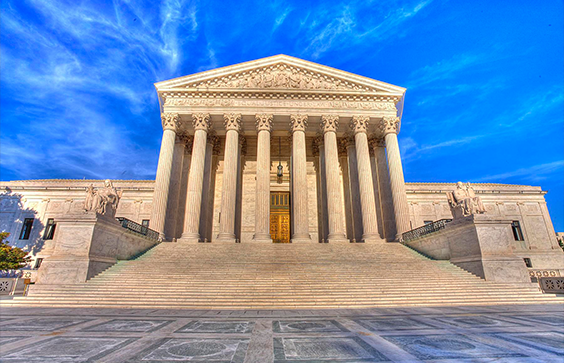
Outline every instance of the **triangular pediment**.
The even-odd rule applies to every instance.
[[[405,88],[400,87],[311,62],[284,55],[279,55],[207,71],[154,84],[158,91],[163,91],[187,89],[208,90],[212,89],[249,90],[284,90],[351,91],[356,92],[383,93],[398,96],[404,95]]]

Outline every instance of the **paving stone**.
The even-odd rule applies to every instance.
[[[306,333],[323,333],[346,332],[350,331],[334,320],[278,320],[273,322],[273,332],[278,333],[295,333],[299,332]]]
[[[387,361],[388,359],[374,348],[359,338],[355,337],[317,337],[305,338],[301,337],[297,338],[289,337],[291,338],[274,338],[274,362],[302,362],[306,363],[323,362],[372,362]]]
[[[484,328],[499,327],[522,326],[526,326],[526,324],[522,324],[509,321],[495,318],[487,316],[465,316],[461,317],[444,317],[434,318],[433,320],[445,323],[454,326],[465,328]]]
[[[406,329],[412,330],[419,329],[425,329],[436,328],[433,326],[408,317],[393,317],[389,318],[385,317],[375,317],[373,318],[359,318],[352,320],[371,331],[399,330]]]
[[[178,333],[222,333],[226,334],[229,333],[242,333],[244,334],[253,332],[254,322],[250,321],[225,321],[203,320],[193,320],[175,332]]]
[[[19,322],[9,323],[1,327],[3,331],[54,331],[58,330],[90,321],[94,320],[92,319],[66,318],[55,317],[49,318],[43,318],[39,318],[31,319]]]
[[[519,344],[524,345],[546,352],[552,353],[560,356],[564,356],[564,333],[560,332],[548,331],[550,332],[525,332],[503,333],[490,334],[500,339]]]
[[[249,339],[205,339],[201,338],[185,339],[168,338],[163,339],[149,347],[133,358],[127,361],[132,363],[135,362],[158,363],[167,362],[203,362],[226,363],[243,363],[245,355],[248,345]]]
[[[3,336],[1,337],[0,338],[0,344],[3,345],[18,341],[20,341],[21,339],[30,338],[27,336],[13,336],[7,337]]]
[[[56,337],[37,343],[33,343],[16,351],[2,355],[0,360],[3,362],[19,363],[38,362],[46,363],[81,362],[93,362],[113,352],[134,341],[136,339],[126,338],[72,337]]]
[[[497,358],[518,357],[525,357],[525,355],[509,350],[503,347],[486,344],[481,343],[464,335],[456,334],[446,334],[442,335],[405,335],[383,336],[383,338],[397,345],[411,354],[422,360],[443,359]]]
[[[114,319],[107,322],[91,326],[80,330],[86,332],[151,332],[159,329],[173,322],[175,320],[152,320]]]
[[[561,310],[559,314],[541,315],[520,315],[516,316],[516,318],[523,319],[535,322],[539,322],[544,323],[555,326],[560,326],[564,327],[564,316],[562,316],[562,312]]]

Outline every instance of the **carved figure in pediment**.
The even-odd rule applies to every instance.
[[[112,182],[109,179],[104,181],[104,187],[97,190],[95,190],[92,184],[87,188],[86,193],[86,197],[84,205],[84,209],[87,211],[94,211],[99,214],[105,215],[110,210],[115,214],[121,195],[113,186]],[[107,208],[109,204],[111,208]]]
[[[457,182],[457,189],[453,192],[447,192],[447,196],[451,210],[455,219],[457,218],[469,216],[475,214],[482,214],[486,212],[486,209],[482,202],[480,197],[476,196],[475,192],[469,182],[465,185],[461,182]]]

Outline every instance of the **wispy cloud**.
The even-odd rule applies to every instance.
[[[481,182],[485,181],[492,182],[500,182],[512,179],[517,179],[532,182],[540,182],[544,180],[555,173],[559,173],[561,177],[564,170],[564,161],[562,160],[552,162],[535,165],[528,167],[497,174],[487,175],[476,179],[477,182]]]

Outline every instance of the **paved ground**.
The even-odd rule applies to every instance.
[[[236,363],[299,362],[304,363],[401,361],[408,362],[564,362],[564,306],[559,305],[500,306],[337,310],[264,310],[258,311],[91,309],[61,309],[3,308],[0,317],[1,342],[0,362],[191,362]]]

